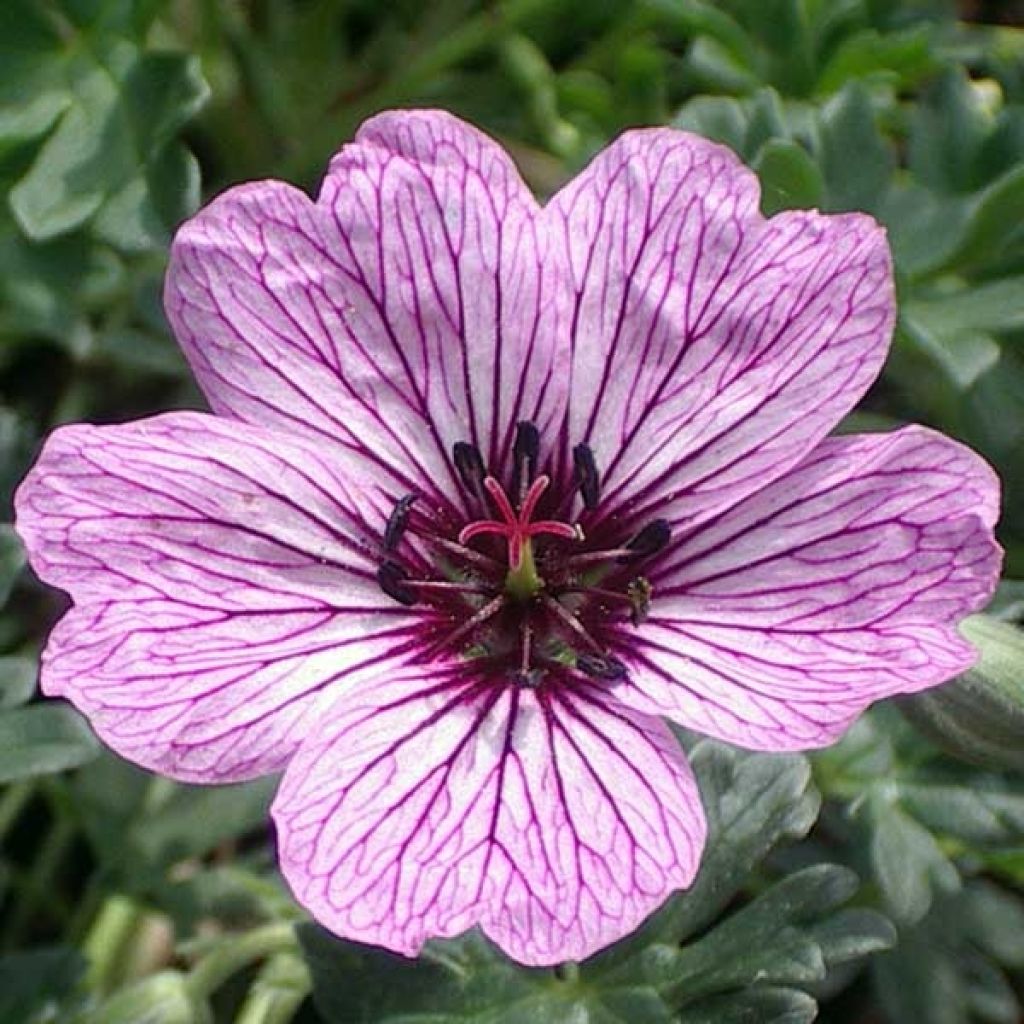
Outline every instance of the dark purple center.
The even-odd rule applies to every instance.
[[[623,664],[603,640],[610,622],[627,617],[637,627],[646,617],[654,588],[638,569],[667,546],[671,532],[665,520],[654,520],[638,532],[625,533],[614,516],[601,515],[601,477],[590,447],[580,444],[573,449],[573,474],[561,489],[537,470],[540,439],[533,423],[519,423],[507,482],[489,473],[477,448],[459,441],[452,450],[453,463],[477,516],[464,522],[440,522],[417,510],[417,495],[407,495],[397,503],[387,523],[377,580],[385,593],[402,604],[430,606],[439,613],[427,644],[428,654],[464,656],[492,678],[542,689],[567,671],[612,681],[626,674]],[[430,574],[415,570],[402,558],[403,541],[411,531],[438,554]],[[579,493],[584,508],[573,523],[564,517]]]

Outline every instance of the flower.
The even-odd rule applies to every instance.
[[[73,700],[111,747],[140,764],[180,779],[219,783],[284,770],[274,809],[283,872],[299,900],[333,932],[414,955],[425,940],[478,926],[512,957],[535,966],[584,957],[628,932],[696,873],[707,830],[693,776],[663,717],[706,735],[764,751],[828,745],[875,699],[938,685],[976,660],[955,624],[989,598],[999,570],[996,478],[971,451],[924,428],[826,439],[880,371],[894,322],[893,278],[884,233],[868,216],[789,212],[762,219],[755,177],[725,148],[668,128],[626,132],[541,209],[498,144],[448,114],[423,110],[378,115],[334,158],[317,200],[273,180],[232,188],[181,228],[165,286],[167,314],[214,414],[179,412],[118,426],[69,425],[54,432],[17,496],[17,525],[38,575],[72,594],[74,606],[53,631],[42,665],[44,692]]]

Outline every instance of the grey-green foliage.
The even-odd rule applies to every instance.
[[[1020,1009],[1007,972],[1019,971],[1024,961],[1024,905],[1015,889],[984,877],[989,871],[1004,877],[1020,866],[1018,852],[1024,842],[1024,778],[1012,773],[1004,777],[943,756],[890,710],[865,717],[838,746],[815,757],[816,776],[830,801],[825,818],[841,841],[848,860],[875,884],[879,902],[900,930],[895,950],[872,962],[875,987],[890,1021],[920,1020],[935,1024],[1017,1020]]]
[[[361,1022],[436,1024],[570,1020],[630,1024],[709,1020],[745,1020],[755,1012],[759,1021],[812,1020],[817,1006],[807,989],[823,981],[833,968],[891,947],[895,935],[889,922],[874,910],[845,906],[858,890],[858,879],[849,869],[822,863],[791,874],[766,888],[754,900],[710,926],[741,889],[750,873],[776,843],[804,835],[815,819],[818,804],[807,762],[798,756],[744,755],[707,741],[694,748],[693,759],[711,825],[708,851],[693,889],[675,897],[634,935],[570,970],[519,970],[476,932],[455,940],[430,943],[417,962],[339,941],[313,925],[301,928],[301,939],[312,969],[317,1007],[330,1024]]]

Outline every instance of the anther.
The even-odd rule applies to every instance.
[[[476,446],[464,441],[458,441],[453,446],[453,462],[464,486],[484,504],[486,500],[483,489],[483,482],[487,474],[480,451]]]
[[[621,661],[609,655],[593,655],[584,653],[576,656],[576,667],[583,673],[593,678],[605,681],[614,681],[624,678],[627,674],[627,669]]]
[[[644,526],[637,534],[626,543],[625,547],[628,553],[623,553],[617,561],[621,564],[650,557],[665,548],[671,539],[671,529],[668,522],[663,519],[657,519]]]
[[[575,476],[585,508],[590,509],[596,508],[600,500],[600,477],[592,450],[587,444],[581,443],[575,446],[572,453],[573,457]]]
[[[638,576],[628,582],[626,589],[626,594],[631,606],[630,618],[633,626],[638,626],[645,621],[649,613],[650,605],[653,592],[653,585],[645,576]]]
[[[389,517],[384,534],[384,549],[391,552],[398,546],[405,531],[411,506],[417,499],[417,495],[411,493],[399,499]]]
[[[517,425],[513,451],[513,460],[514,464],[512,492],[517,501],[521,501],[525,490],[532,481],[536,468],[540,444],[539,431],[531,421],[520,421]]]
[[[410,606],[415,604],[417,600],[415,593],[408,584],[408,575],[398,564],[390,560],[385,560],[379,566],[376,576],[378,584],[384,593],[403,605]]]

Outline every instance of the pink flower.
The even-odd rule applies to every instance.
[[[39,576],[73,595],[74,606],[52,633],[41,670],[45,692],[73,700],[111,747],[140,764],[180,779],[219,783],[284,770],[274,809],[283,870],[298,899],[335,933],[414,955],[425,940],[478,926],[515,960],[538,965],[584,957],[627,933],[695,874],[706,834],[700,800],[685,757],[661,717],[743,747],[792,751],[832,743],[871,701],[940,684],[976,660],[955,624],[990,597],[998,572],[996,477],[974,453],[924,428],[826,439],[880,371],[895,318],[890,259],[882,230],[866,216],[791,212],[763,220],[755,177],[725,148],[668,128],[626,133],[542,209],[531,197],[506,154],[486,136],[443,112],[395,112],[371,119],[333,161],[317,202],[282,182],[251,183],[223,194],[179,231],[166,283],[167,314],[215,414],[174,413],[116,427],[70,426],[55,431],[17,496],[18,526]]]

